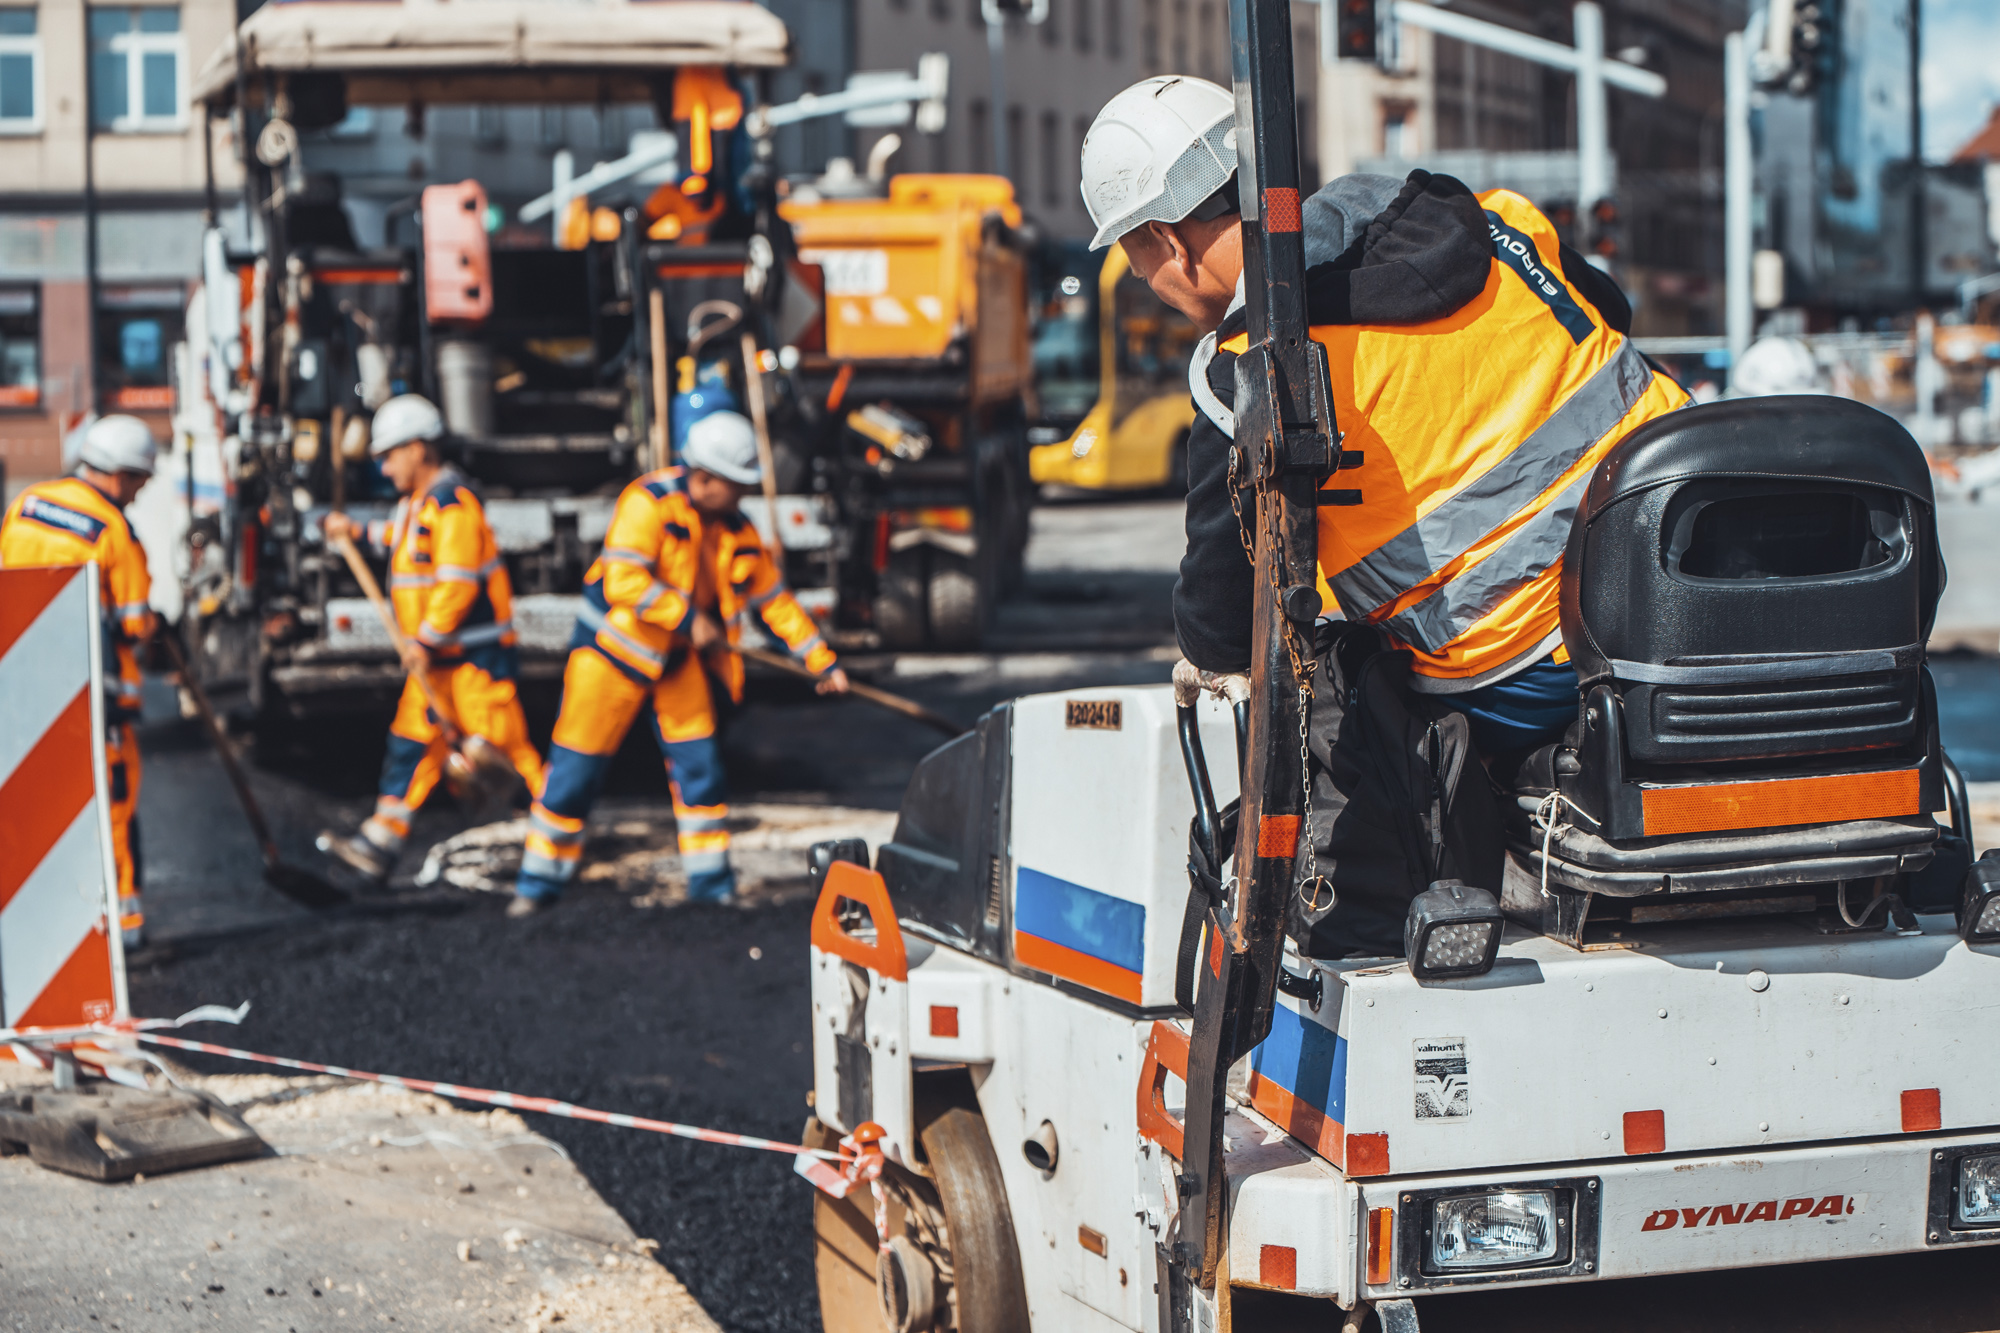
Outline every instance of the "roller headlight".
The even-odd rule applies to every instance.
[[[1432,1204],[1428,1270],[1441,1273],[1527,1266],[1555,1259],[1561,1246],[1556,1192],[1547,1190],[1494,1192],[1437,1199]]]
[[[1995,858],[1993,850],[1989,850],[1969,870],[1959,914],[1959,924],[1962,936],[1968,943],[1981,944],[2000,942],[2000,858]]]
[[[1499,904],[1491,892],[1454,880],[1439,881],[1413,899],[1406,920],[1404,940],[1410,971],[1420,981],[1444,980],[1482,975],[1492,969],[1500,942],[1503,920]]]
[[[1977,1227],[2000,1225],[2000,1153],[1961,1159],[1958,1169],[1956,1221],[1962,1225]]]

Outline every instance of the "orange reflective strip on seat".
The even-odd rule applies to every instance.
[[[1817,824],[1920,814],[1919,771],[1907,770],[1693,786],[1649,787],[1641,790],[1645,836]]]

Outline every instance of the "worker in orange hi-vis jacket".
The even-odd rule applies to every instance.
[[[384,403],[373,418],[370,451],[403,498],[390,521],[367,530],[339,512],[326,517],[324,528],[328,541],[363,539],[390,552],[389,587],[397,621],[407,641],[403,663],[409,675],[388,739],[375,811],[355,835],[321,834],[320,849],[378,884],[387,879],[400,855],[414,814],[437,785],[448,749],[444,721],[431,711],[416,677],[421,672],[461,733],[490,741],[510,759],[532,794],[540,791],[545,766],[530,740],[517,692],[518,654],[509,577],[482,505],[462,474],[443,462],[438,448],[445,426],[436,407],[420,395],[406,394]]]
[[[0,568],[71,566],[97,561],[107,670],[115,664],[117,679],[106,681],[105,742],[114,855],[117,863],[120,925],[126,948],[143,943],[142,876],[137,809],[141,773],[134,726],[140,714],[140,652],[158,626],[149,604],[151,581],[145,553],[124,512],[153,474],[157,445],[149,428],[134,416],[112,415],[93,422],[83,431],[74,475],[25,487],[0,520]]]
[[[525,915],[553,903],[578,871],[585,823],[611,759],[642,708],[646,708],[669,772],[681,859],[693,901],[727,902],[736,888],[729,857],[726,786],[711,695],[711,671],[732,699],[741,699],[742,660],[728,650],[753,615],[820,679],[820,693],[845,693],[849,681],[817,627],[786,587],[775,564],[737,505],[762,476],[750,422],[734,412],[716,412],[690,427],[679,466],[652,471],[627,487],[618,501],[601,555],[586,574],[585,605],[573,633],[547,783],[535,804],[511,915]]]

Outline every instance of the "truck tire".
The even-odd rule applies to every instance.
[[[976,1110],[953,1106],[923,1129],[921,1138],[938,1189],[950,1237],[957,1333],[1030,1333],[1029,1311],[1013,1222],[998,1161],[983,1119]]]
[[[815,1268],[823,1333],[881,1333],[885,1325],[880,1312],[875,1272],[877,1244],[869,1193],[864,1189],[853,1198],[837,1201],[818,1189],[813,1189]],[[835,1148],[840,1136],[815,1117],[809,1120],[802,1141],[808,1147]]]
[[[990,581],[979,578],[979,561],[992,564],[992,553],[982,550],[970,560],[942,551],[932,551],[926,591],[929,626],[929,647],[946,651],[972,651],[981,644],[988,610]]]

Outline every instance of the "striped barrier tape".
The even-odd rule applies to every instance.
[[[0,1046],[54,1046],[110,1037],[349,1079],[373,1082],[449,1098],[663,1134],[721,1145],[793,1154],[797,1173],[831,1192],[831,1182],[822,1182],[822,1175],[846,1178],[827,1163],[845,1163],[848,1154],[753,1136],[584,1107],[557,1100],[352,1069],[163,1035],[158,1030],[203,1021],[240,1023],[250,1007],[246,1003],[233,1010],[215,1005],[202,1006],[175,1019],[129,1019],[89,1025],[0,1028]]]

